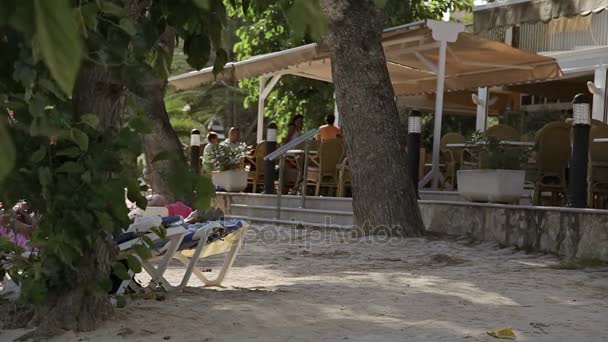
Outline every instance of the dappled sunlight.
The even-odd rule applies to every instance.
[[[409,280],[410,286],[420,292],[457,297],[472,303],[495,306],[505,305],[512,306],[518,306],[519,304],[513,300],[495,292],[484,291],[472,283],[457,281],[431,276],[424,276],[420,278]]]

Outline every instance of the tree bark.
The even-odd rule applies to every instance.
[[[382,45],[382,35],[384,20],[382,13],[368,0],[320,0],[328,21],[328,31],[324,40],[330,52],[332,64],[332,75],[335,88],[337,105],[341,116],[341,121],[353,178],[353,206],[356,223],[365,233],[382,232],[410,236],[417,236],[423,233],[424,229],[414,189],[407,173],[406,147],[405,142],[406,132],[400,122]]]
[[[152,123],[152,128],[151,132],[142,136],[148,174],[148,180],[153,190],[162,195],[169,201],[179,200],[188,202],[191,198],[184,198],[182,194],[176,194],[171,188],[167,175],[174,174],[180,170],[185,170],[187,167],[182,146],[177,134],[171,125],[165,105],[164,99],[166,91],[167,81],[154,75],[150,75],[144,86],[144,96],[138,99]],[[172,56],[175,46],[175,31],[169,27],[160,38],[160,44],[167,54]],[[173,159],[152,162],[158,154],[166,151],[172,153],[177,157]]]
[[[102,279],[109,279],[115,246],[110,235],[99,229],[99,234],[95,238],[94,244],[90,250],[83,250],[84,257],[74,266],[78,271],[71,281],[69,286],[49,292],[47,302],[42,306],[35,309],[31,322],[38,328],[24,335],[18,340],[44,340],[65,330],[84,331],[90,331],[96,329],[104,321],[111,317],[113,313],[113,309],[107,294],[92,289]],[[117,131],[122,125],[122,116],[125,105],[124,87],[113,79],[110,70],[97,66],[85,64],[81,69],[74,88],[73,101],[74,109],[77,116],[92,113],[97,115],[100,121],[100,129],[104,131],[108,139],[112,139],[113,132]]]

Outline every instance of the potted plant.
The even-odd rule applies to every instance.
[[[242,143],[237,145],[228,145],[218,144],[211,146],[208,156],[208,161],[213,165],[212,178],[213,184],[220,187],[226,191],[231,192],[238,192],[243,191],[247,187],[248,171],[244,170],[243,158],[247,155],[247,149],[246,144]]]
[[[525,170],[521,167],[527,163],[530,151],[530,147],[515,146],[506,144],[496,137],[487,136],[482,133],[475,133],[467,143],[465,152],[471,159],[474,169],[460,170],[457,173],[458,192],[466,199],[475,202],[518,203],[523,193],[525,177]]]

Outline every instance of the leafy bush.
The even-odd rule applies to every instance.
[[[522,169],[522,167],[528,160],[530,153],[530,148],[523,146],[515,146],[503,143],[500,139],[492,136],[488,136],[480,132],[476,132],[468,140],[466,150],[474,162],[477,162],[479,169],[493,169],[516,170]]]
[[[242,169],[242,160],[247,154],[247,145],[241,142],[240,144],[233,146],[221,144],[212,145],[207,156],[208,160],[213,166],[214,170],[219,171],[224,171]]]

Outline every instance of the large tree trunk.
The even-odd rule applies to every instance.
[[[84,331],[90,331],[96,329],[104,321],[111,317],[113,310],[108,295],[93,288],[102,279],[109,279],[115,246],[109,234],[100,229],[91,250],[83,250],[84,257],[74,266],[78,271],[68,286],[57,291],[53,291],[48,294],[47,302],[35,310],[31,321],[39,328],[21,337],[20,340],[44,340],[65,330]],[[112,140],[113,133],[121,127],[125,102],[124,87],[113,80],[110,71],[100,66],[84,65],[79,74],[75,87],[73,102],[76,115],[80,115],[92,113],[97,115],[100,120],[100,128],[106,132],[105,136]]]
[[[164,101],[167,83],[167,79],[162,79],[150,74],[143,87],[145,96],[138,99],[152,123],[152,129],[150,133],[143,135],[143,139],[148,179],[153,190],[162,195],[169,201],[181,200],[188,201],[190,196],[184,198],[183,194],[174,193],[171,188],[168,175],[173,174],[186,169],[186,163],[180,141],[169,120]],[[172,56],[175,46],[175,31],[169,27],[160,38],[160,43],[167,54]],[[170,152],[177,157],[172,159],[152,162],[157,155],[162,152]]]
[[[357,225],[367,232],[382,230],[395,234],[411,236],[421,235],[424,229],[416,198],[415,191],[407,174],[405,137],[406,133],[400,122],[381,41],[384,19],[380,11],[368,0],[321,0],[322,6],[328,20],[328,31],[324,40],[330,52],[332,63],[332,73],[336,94],[336,99],[347,147],[347,154],[351,167],[353,179],[353,208]]]

